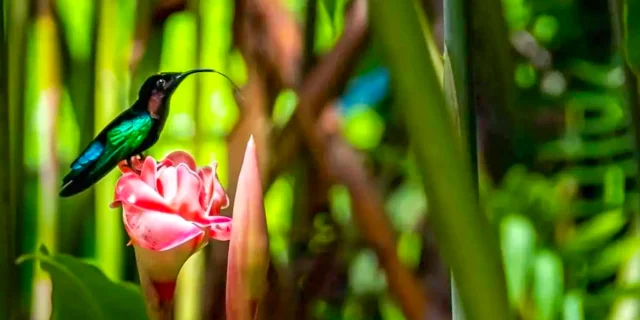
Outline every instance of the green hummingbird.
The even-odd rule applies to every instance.
[[[63,197],[69,197],[85,190],[100,180],[124,159],[131,168],[131,158],[135,156],[143,158],[142,152],[148,149],[156,143],[164,127],[169,114],[170,100],[172,95],[183,80],[190,75],[199,72],[212,72],[220,74],[231,81],[226,75],[212,69],[196,69],[184,72],[166,72],[153,75],[146,79],[138,93],[138,97],[132,106],[121,113],[105,127],[70,165],[70,171],[63,178],[62,185],[59,195]]]

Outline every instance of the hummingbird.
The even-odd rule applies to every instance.
[[[184,72],[165,72],[152,75],[146,79],[139,91],[137,99],[130,108],[126,109],[114,119],[88,144],[84,150],[70,165],[70,170],[63,178],[62,185],[59,195],[63,197],[69,197],[85,190],[100,180],[122,161],[126,160],[128,166],[135,170],[130,162],[133,157],[144,158],[143,152],[150,148],[157,142],[164,127],[169,114],[170,100],[172,95],[183,80],[191,74],[202,72],[211,72],[219,74],[226,78],[238,89],[228,77],[222,73],[211,69],[196,69]]]

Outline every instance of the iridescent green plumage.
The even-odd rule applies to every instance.
[[[125,111],[105,127],[71,166],[71,170],[63,179],[63,187],[60,192],[60,196],[69,196],[82,191],[101,179],[120,162],[144,151],[156,142],[159,136],[159,120],[154,119],[146,112],[136,110],[132,108]]]

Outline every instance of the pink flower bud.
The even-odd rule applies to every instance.
[[[226,314],[228,320],[238,320],[253,319],[255,315],[257,306],[266,291],[266,284],[269,261],[269,240],[264,207],[260,175],[255,144],[252,136],[247,146],[238,182],[233,208],[234,230],[231,235],[228,259],[226,297]]]

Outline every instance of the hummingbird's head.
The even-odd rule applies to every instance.
[[[183,72],[165,72],[156,74],[149,77],[144,83],[139,92],[139,98],[149,98],[155,95],[157,96],[161,96],[165,99],[169,98],[185,78],[192,74],[200,72],[216,72],[211,69],[196,69]]]
[[[182,81],[192,74],[202,72],[208,72],[217,73],[228,79],[238,91],[238,87],[225,75],[212,69],[194,69],[184,72],[164,72],[153,75],[146,79],[139,92],[139,100],[147,102],[139,105],[139,106],[144,108],[155,118],[160,118],[167,115],[169,102],[168,101]]]

